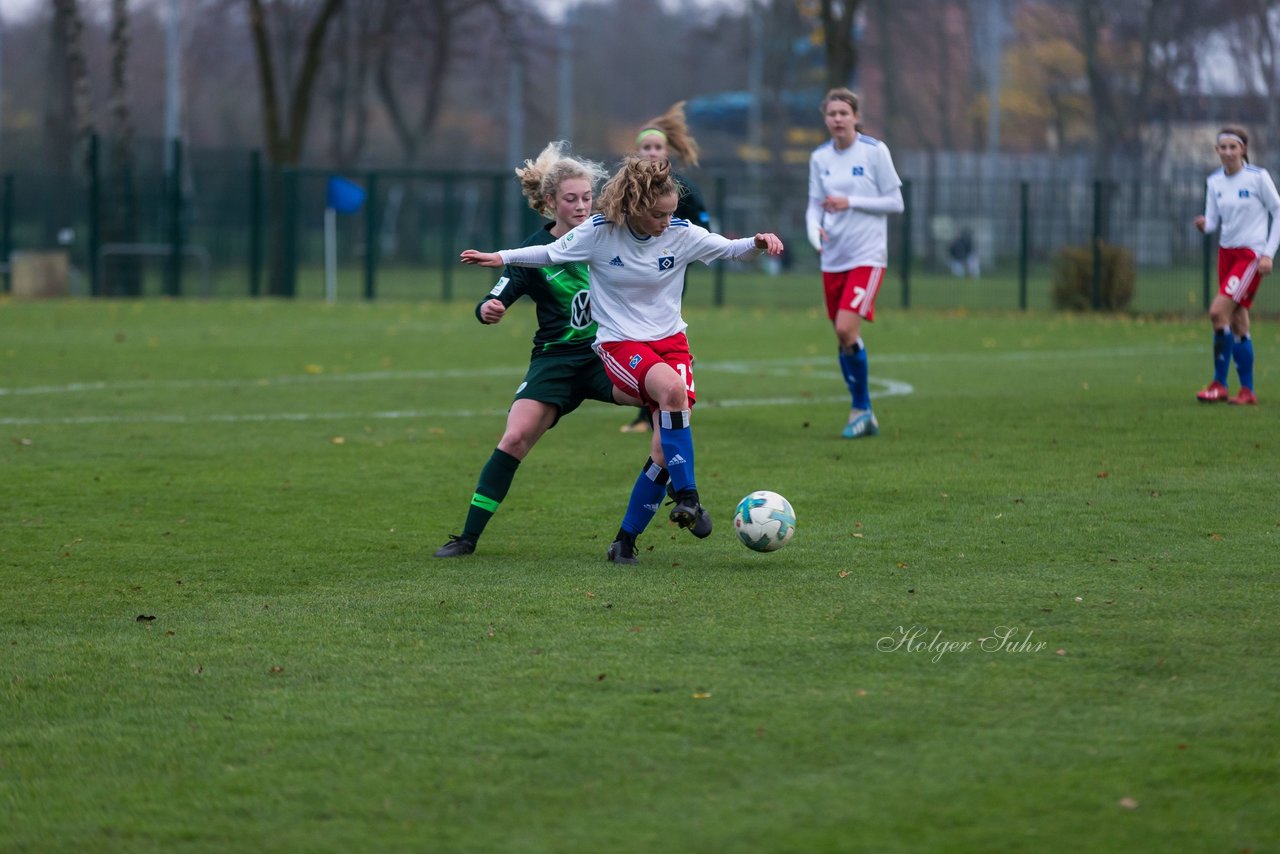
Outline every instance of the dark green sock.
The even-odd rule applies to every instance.
[[[496,447],[490,458],[483,468],[469,509],[463,532],[463,536],[474,541],[479,539],[485,527],[505,498],[513,481],[520,460]]]

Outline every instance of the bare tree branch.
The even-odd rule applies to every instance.
[[[323,58],[322,50],[329,26],[345,0],[325,0],[308,29],[299,73],[290,96],[287,114],[282,118],[279,100],[279,86],[263,0],[248,0],[250,13],[249,22],[258,65],[264,126],[269,157],[276,164],[294,164],[300,161],[305,140],[314,87]],[[283,130],[287,120],[287,135]]]
[[[828,88],[850,86],[857,70],[860,58],[856,40],[855,27],[862,0],[821,0],[821,17],[826,46],[826,67]]]
[[[89,86],[87,66],[83,42],[83,21],[77,0],[54,0],[55,21],[62,29],[66,52],[66,59],[72,90],[73,121],[79,141],[83,144],[94,132],[95,124]]]
[[[268,156],[274,162],[283,159],[283,147],[278,102],[277,85],[269,35],[261,0],[249,0],[250,17],[249,21],[259,73],[260,98]]]
[[[292,95],[290,109],[290,135],[287,150],[288,162],[294,163],[300,160],[305,138],[315,81],[319,73],[322,59],[322,50],[328,29],[335,15],[345,0],[324,0],[324,5],[308,31],[302,63],[302,68]]]

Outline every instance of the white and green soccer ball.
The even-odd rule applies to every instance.
[[[796,523],[795,513],[790,503],[782,496],[774,492],[761,490],[751,493],[740,501],[735,511],[734,522],[735,529],[742,542],[750,549],[761,552],[775,551],[786,545],[794,535]]]

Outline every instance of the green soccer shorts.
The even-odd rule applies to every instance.
[[[613,394],[614,386],[606,374],[599,358],[592,350],[569,353],[544,352],[531,360],[527,373],[514,396],[515,400],[528,399],[552,405],[559,411],[557,419],[575,410],[585,399],[614,403]]]

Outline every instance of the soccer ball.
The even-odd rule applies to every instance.
[[[734,526],[739,537],[748,548],[762,552],[776,551],[786,545],[792,538],[795,532],[796,518],[791,504],[779,494],[769,491],[756,491],[743,498],[737,506],[734,517]]]

